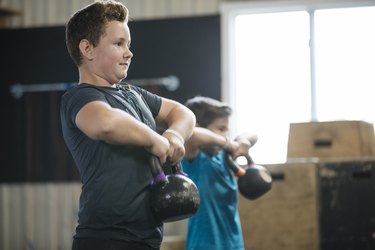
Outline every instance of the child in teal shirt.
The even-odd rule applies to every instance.
[[[188,233],[186,243],[186,250],[243,250],[244,246],[240,220],[238,209],[238,188],[236,178],[229,168],[226,165],[224,158],[225,151],[230,152],[234,158],[243,155],[247,155],[251,146],[255,144],[257,140],[257,136],[249,133],[238,136],[233,140],[229,140],[228,136],[229,124],[229,118],[233,110],[224,103],[208,97],[199,96],[188,100],[185,105],[195,113],[197,123],[192,136],[185,144],[185,157],[182,163],[184,170],[197,186],[200,193],[200,206],[196,214],[189,219],[188,224]]]

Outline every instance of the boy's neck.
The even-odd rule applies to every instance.
[[[79,84],[84,83],[85,83],[101,87],[116,87],[116,84],[114,84],[110,83],[102,78],[92,75],[90,75],[83,73],[80,70]]]

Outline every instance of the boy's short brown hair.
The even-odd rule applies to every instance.
[[[101,0],[93,3],[79,10],[71,17],[66,26],[66,43],[69,54],[78,67],[81,65],[82,56],[79,48],[79,44],[82,39],[86,39],[95,46],[97,46],[101,37],[105,32],[105,27],[107,23],[111,21],[128,22],[128,10],[124,4],[111,0]]]
[[[225,103],[209,97],[199,96],[190,99],[186,101],[185,106],[189,108],[195,115],[197,124],[202,127],[206,127],[210,125],[215,119],[224,117],[228,117],[232,114],[232,110],[230,106]]]

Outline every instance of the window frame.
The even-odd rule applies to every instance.
[[[310,121],[317,121],[317,113],[315,73],[315,60],[314,25],[314,14],[315,10],[326,9],[375,6],[375,1],[365,0],[360,0],[356,1],[350,0],[324,0],[280,1],[272,0],[272,1],[233,2],[222,3],[220,7],[221,19],[221,99],[225,102],[229,103],[234,110],[236,110],[236,92],[237,94],[236,78],[235,37],[235,20],[236,16],[246,14],[276,13],[279,12],[305,11],[309,13],[310,17],[310,86],[311,104]],[[230,120],[230,136],[233,137],[237,134],[237,127],[238,120],[237,113],[234,112]]]

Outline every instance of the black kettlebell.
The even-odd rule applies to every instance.
[[[238,178],[237,180],[240,193],[245,197],[251,200],[254,200],[260,197],[266,193],[271,189],[272,179],[270,172],[262,166],[254,164],[252,158],[247,154],[245,157],[247,161],[247,165],[244,169],[238,165],[232,157],[230,153],[226,152],[225,157],[227,164],[234,173]]]
[[[185,219],[190,217],[196,213],[200,204],[200,197],[198,189],[193,181],[184,174],[182,170],[181,163],[171,167],[172,174],[165,175],[158,158],[152,155],[150,162],[153,179],[150,188],[150,200],[151,208],[156,218],[157,218],[163,222],[171,222]]]

